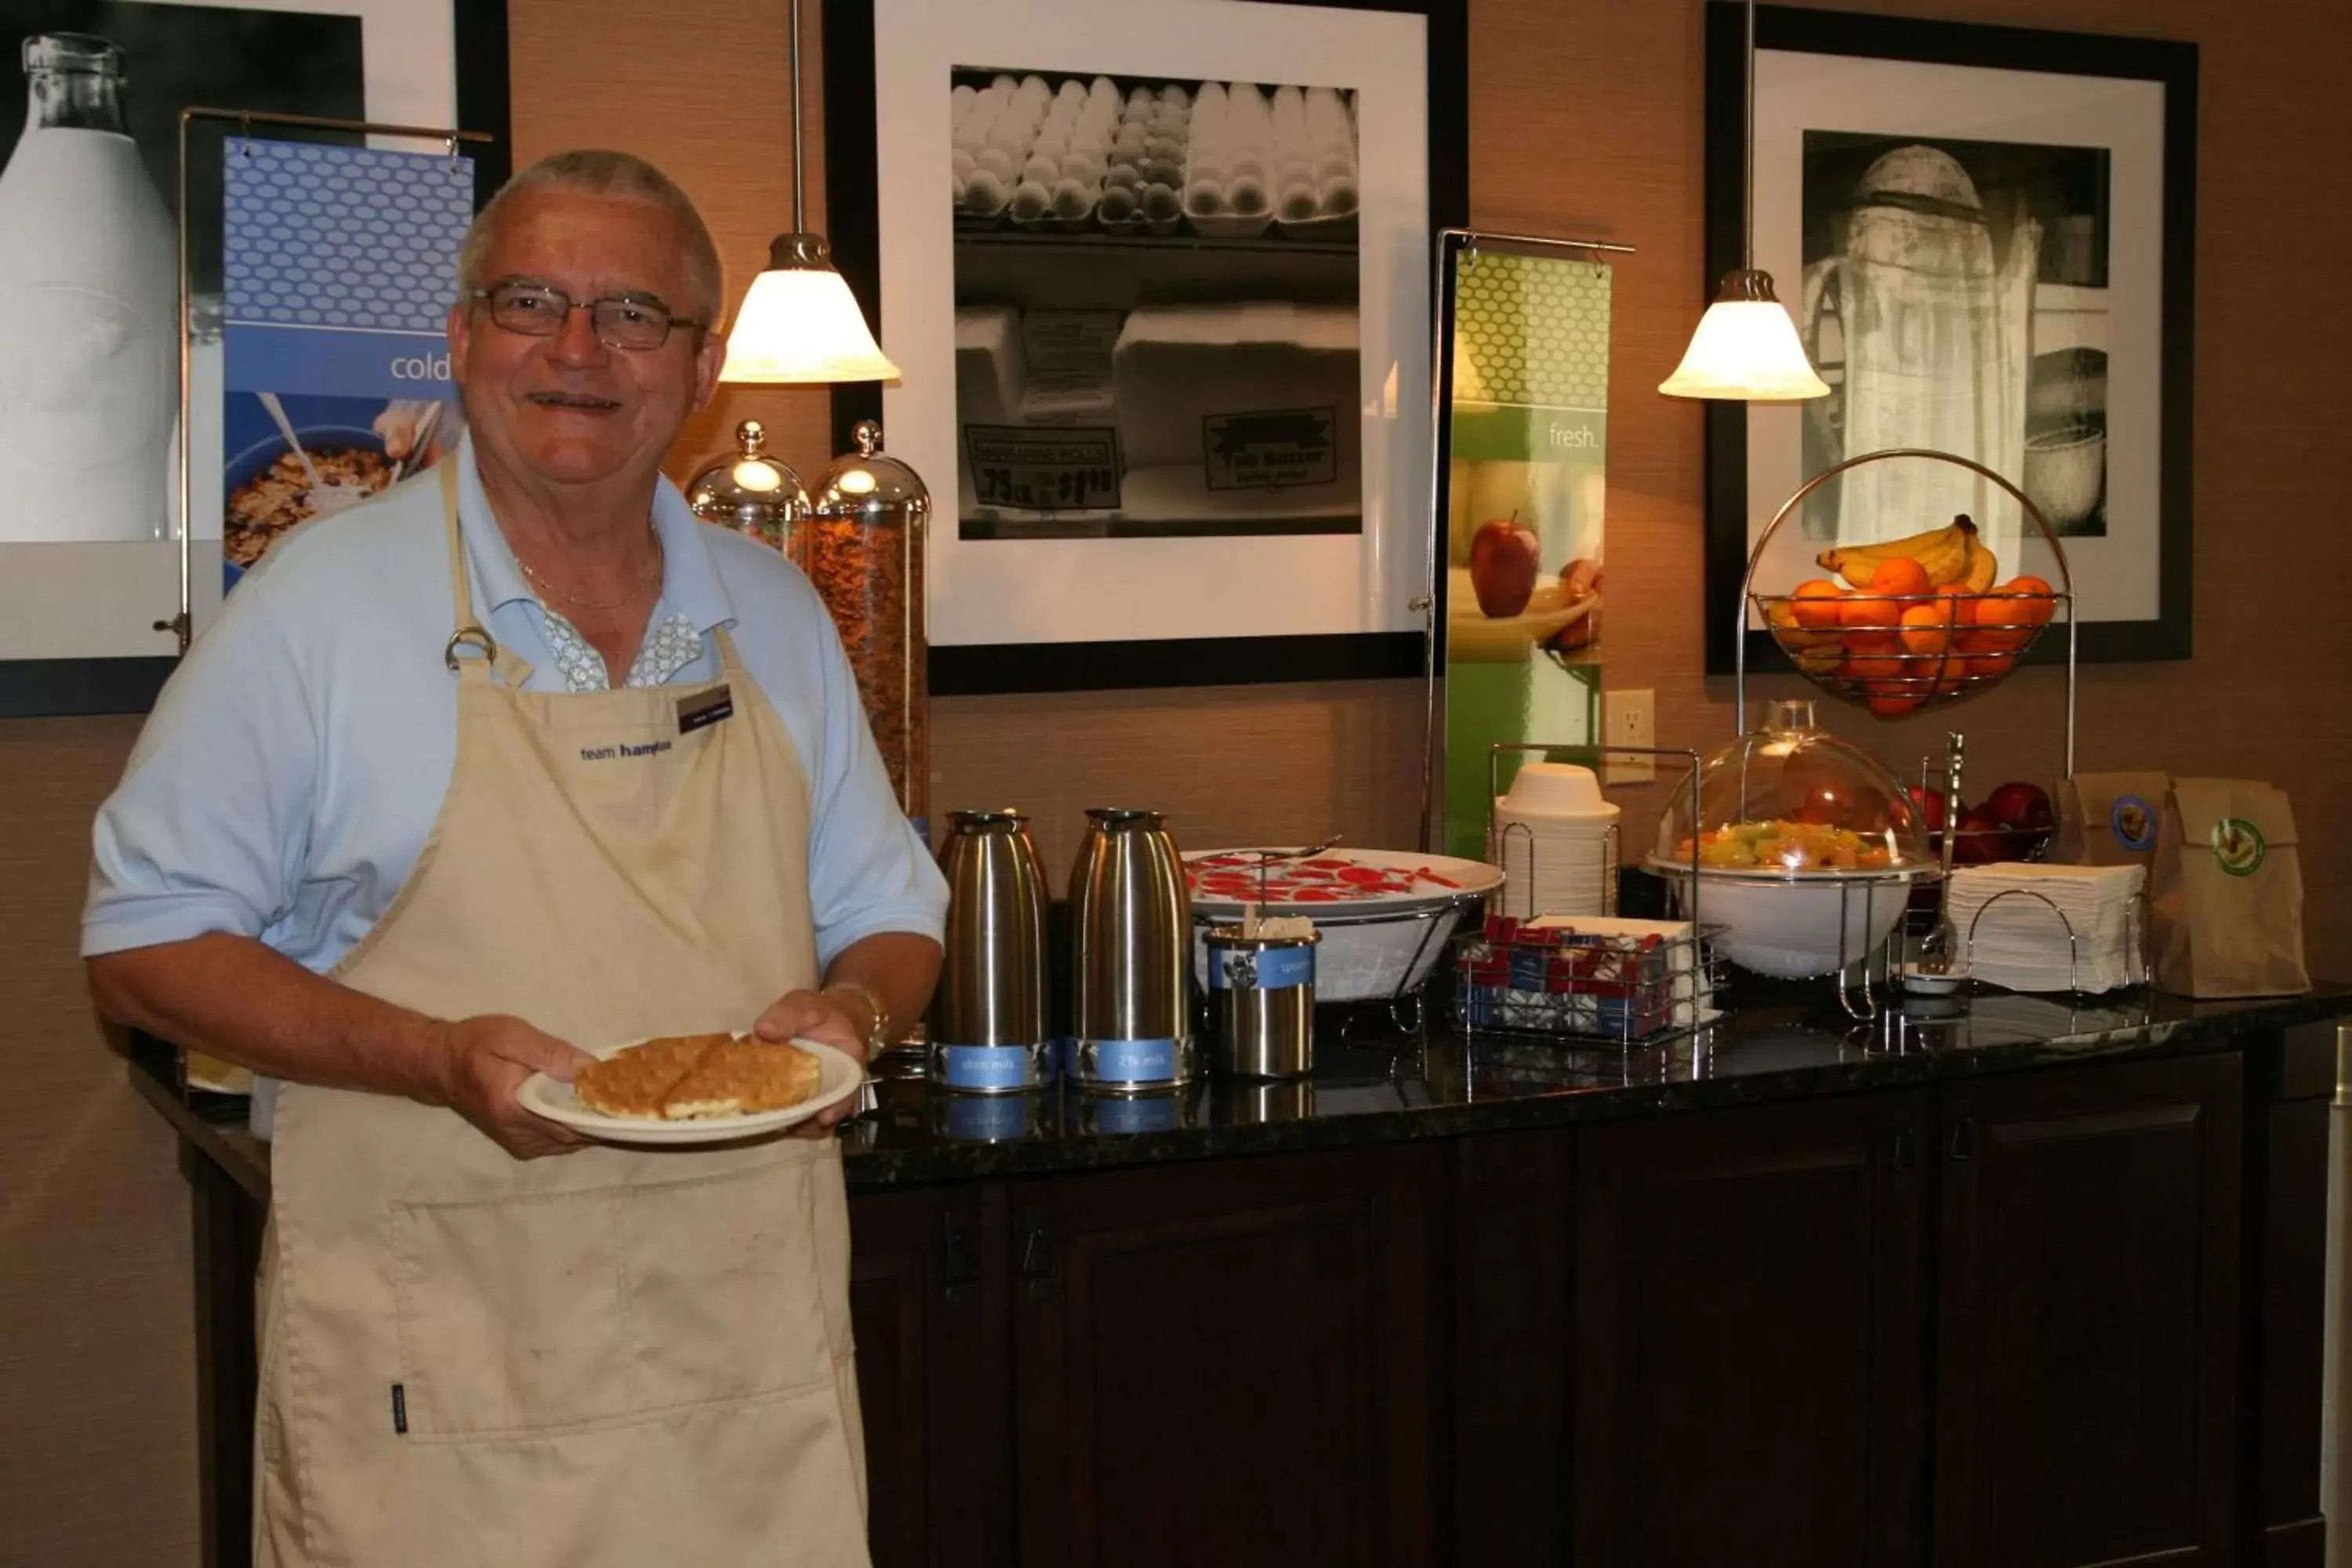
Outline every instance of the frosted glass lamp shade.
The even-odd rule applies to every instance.
[[[1827,395],[1831,389],[1816,374],[1802,347],[1790,317],[1776,298],[1769,274],[1740,270],[1727,275],[1718,296],[1705,313],[1678,367],[1658,390],[1668,396],[1764,402],[1797,401]]]
[[[879,350],[845,279],[831,267],[822,240],[812,236],[786,236],[772,246],[772,265],[754,279],[730,331],[719,380],[726,383],[814,384],[898,379],[901,373]]]

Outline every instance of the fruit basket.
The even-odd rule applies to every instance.
[[[2063,608],[2067,643],[2070,752],[2075,630],[2071,574],[2063,547],[2039,508],[2012,482],[1972,459],[1923,448],[1892,448],[1852,458],[1814,476],[1790,496],[1759,537],[1750,557],[1740,613],[1740,683],[1744,693],[1747,617],[1751,605],[1796,668],[1829,694],[1889,720],[1964,700],[2004,680]],[[1774,534],[1814,490],[1833,478],[1864,464],[1899,458],[1937,460],[1969,469],[2013,497],[2050,545],[2060,574],[2058,585],[2032,574],[2001,579],[2000,559],[1965,513],[1935,530],[1874,544],[1832,547],[1815,557],[1824,574],[1777,595],[1754,592],[1755,571]]]

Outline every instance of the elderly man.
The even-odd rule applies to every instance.
[[[589,1145],[517,1103],[534,1069],[566,1079],[590,1046],[723,1028],[814,1037],[861,1055],[919,1012],[936,978],[945,887],[894,802],[835,632],[810,586],[771,550],[695,521],[657,466],[717,380],[721,277],[710,236],[685,195],[649,164],[614,153],[572,153],[525,171],[493,200],[467,240],[448,332],[469,430],[452,458],[377,501],[293,534],[240,587],[170,683],[100,822],[83,946],[99,1003],[117,1018],[257,1070],[278,1088],[258,1432],[257,1561],[370,1568],[864,1563],[863,1465],[846,1309],[846,1223],[837,1146],[824,1135],[676,1152]]]

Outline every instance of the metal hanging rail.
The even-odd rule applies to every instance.
[[[1439,507],[1445,466],[1439,458],[1449,367],[1445,363],[1447,331],[1455,306],[1454,281],[1444,264],[1448,247],[1459,244],[1465,265],[1474,264],[1482,243],[1524,249],[1569,251],[1595,256],[1635,255],[1635,247],[1616,241],[1538,236],[1448,226],[1436,232],[1433,256],[1438,295],[1433,323],[1432,383],[1432,455],[1429,501],[1432,524],[1429,581],[1426,593],[1408,604],[1423,616],[1425,710],[1420,843],[1423,852],[1433,852],[1435,830],[1435,772],[1442,745],[1437,731],[1437,691],[1435,664],[1438,638],[1436,585],[1444,567]]]
[[[492,143],[497,138],[489,132],[352,121],[295,113],[190,106],[180,110],[177,122],[179,456],[177,479],[179,531],[179,598],[176,616],[153,623],[153,630],[174,633],[180,656],[187,653],[193,638],[193,274],[189,177],[189,130],[197,120],[236,122],[244,132],[257,124],[440,142],[453,159],[460,143]]]

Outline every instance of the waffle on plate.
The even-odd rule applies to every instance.
[[[814,1055],[790,1044],[718,1033],[656,1038],[631,1046],[582,1068],[572,1085],[580,1104],[603,1115],[654,1121],[701,1120],[789,1109],[809,1099],[818,1089],[822,1066]]]

